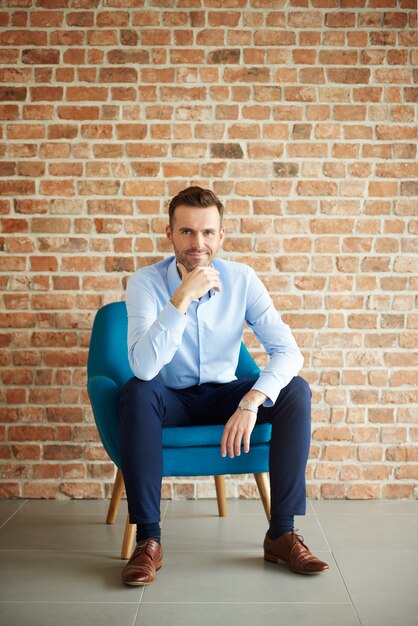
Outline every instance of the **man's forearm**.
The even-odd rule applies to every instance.
[[[164,365],[171,361],[182,341],[182,335],[187,323],[187,316],[184,315],[169,301],[150,327],[141,332],[139,325],[135,323],[135,318],[128,322],[129,348],[128,357],[130,366],[136,377],[145,380],[149,380],[155,377]]]
[[[250,391],[246,393],[243,399],[247,400],[258,407],[264,403],[267,400],[268,396],[262,392],[259,391],[255,389],[251,389]]]
[[[190,303],[190,296],[179,289],[173,294],[173,295],[170,301],[173,305],[180,313],[185,314]]]

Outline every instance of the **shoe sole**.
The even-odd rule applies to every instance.
[[[295,573],[307,575],[314,575],[326,572],[330,569],[328,568],[323,570],[313,571],[312,572],[306,571],[297,570],[293,568],[283,559],[281,559],[273,555],[268,554],[264,554],[264,560],[278,564],[283,563],[287,566],[289,570]]]
[[[124,583],[125,584],[131,586],[146,586],[151,584],[156,581],[155,580],[154,578],[154,580],[147,582],[134,582],[136,581],[131,582],[127,582],[123,581]],[[162,566],[162,561],[156,565],[156,571],[158,571]]]

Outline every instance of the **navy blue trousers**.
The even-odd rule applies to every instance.
[[[120,402],[120,451],[130,519],[131,523],[148,523],[160,521],[160,502],[163,461],[162,444],[162,427],[225,424],[235,411],[239,402],[254,384],[254,379],[242,379],[223,384],[207,383],[183,389],[168,388],[155,380],[143,381],[133,376],[122,388]],[[271,492],[271,515],[273,520],[276,515],[304,515],[306,511],[306,494],[305,473],[310,444],[311,426],[311,391],[307,382],[301,376],[295,376],[281,391],[273,407],[259,407],[256,424],[268,422],[272,424],[272,432],[269,456],[269,465]]]

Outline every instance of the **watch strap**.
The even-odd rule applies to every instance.
[[[250,401],[244,399],[242,400],[241,400],[238,406],[241,410],[245,410],[253,412],[257,414],[258,410],[258,406],[255,404],[250,402]]]

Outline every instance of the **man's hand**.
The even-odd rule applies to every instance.
[[[228,421],[225,426],[221,442],[221,454],[224,458],[227,452],[230,457],[234,458],[234,453],[238,456],[240,455],[242,439],[244,439],[244,453],[249,452],[250,446],[250,437],[257,420],[257,415],[254,411],[244,410],[237,408],[234,413]],[[267,400],[267,395],[257,389],[252,389],[247,392],[243,398],[258,407]]]
[[[180,312],[185,313],[190,302],[195,299],[199,298],[213,288],[220,293],[221,287],[219,279],[219,272],[212,267],[206,266],[197,266],[189,273],[184,265],[178,262],[177,266],[181,275],[182,282],[180,286],[173,295],[171,302]]]
[[[258,416],[253,411],[243,410],[238,408],[227,422],[225,426],[221,442],[221,454],[224,458],[227,452],[230,458],[234,458],[234,454],[240,457],[242,439],[244,439],[244,452],[247,453],[250,448],[250,437]]]

